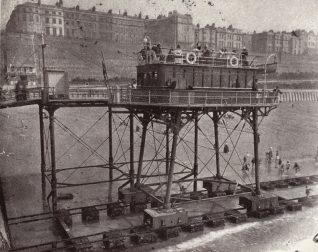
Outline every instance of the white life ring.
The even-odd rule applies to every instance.
[[[232,56],[229,61],[229,62],[232,67],[238,67],[239,63],[239,59],[237,58],[238,57]]]
[[[196,54],[194,52],[190,52],[186,54],[186,59],[187,63],[192,64],[194,64],[196,62],[197,58]],[[191,55],[193,58],[191,61],[189,58]]]

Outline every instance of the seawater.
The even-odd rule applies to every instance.
[[[177,251],[188,252],[249,252],[293,252],[297,251],[302,252],[318,252],[318,244],[313,241],[314,236],[318,233],[318,206],[310,208],[303,208],[303,211],[297,212],[287,212],[283,215],[280,215],[263,220],[250,220],[246,223],[241,225],[227,224],[223,229],[215,231],[211,229],[199,237],[191,238],[178,244],[153,250],[157,252],[173,252]]]

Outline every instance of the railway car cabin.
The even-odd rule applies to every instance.
[[[214,89],[248,89],[256,90],[256,77],[259,69],[250,65],[252,64],[233,55],[229,55],[224,58],[219,58],[215,55],[210,57],[203,57],[197,56],[193,51],[177,56],[175,55],[171,59],[170,55],[160,55],[151,60],[139,61],[139,65],[137,67],[137,87],[144,89]]]
[[[150,227],[154,230],[157,230],[162,228],[173,227],[185,224],[187,224],[188,220],[188,215],[186,210],[182,208],[162,209],[158,209],[152,208],[154,209],[145,209],[144,212],[144,223],[145,225]]]

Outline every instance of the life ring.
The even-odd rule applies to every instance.
[[[194,64],[196,62],[197,58],[196,54],[194,52],[190,52],[186,54],[186,59],[187,63],[192,64]],[[193,59],[191,60],[190,61],[190,57],[191,55]]]
[[[237,58],[238,57],[232,56],[229,61],[229,62],[232,67],[238,67],[239,63],[239,59]]]

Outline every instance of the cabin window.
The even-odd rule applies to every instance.
[[[161,226],[165,226],[165,220],[161,220]]]
[[[178,224],[182,223],[182,221],[181,217],[178,217]]]
[[[158,76],[158,73],[156,72],[152,72],[152,76],[153,80],[157,80]]]
[[[183,78],[187,77],[186,76],[186,69],[183,69]]]
[[[245,83],[246,71],[242,70],[241,69],[238,73],[238,81],[236,87],[237,88],[243,88],[245,87]]]
[[[137,76],[137,84],[141,86],[145,85],[144,84],[144,73],[138,73]]]
[[[200,69],[194,69],[194,75],[193,79],[194,81],[194,85],[195,87],[199,87],[202,86],[202,70]]]
[[[176,78],[176,71],[174,67],[172,73],[173,78]]]
[[[213,69],[213,86],[216,87],[220,87],[220,76],[221,72],[220,69]]]
[[[247,71],[246,84],[246,88],[252,88],[253,83],[253,79],[254,73],[251,71]]]
[[[234,88],[236,87],[236,81],[238,77],[238,72],[234,70],[232,70],[230,71],[229,82],[229,87]]]
[[[222,68],[221,74],[220,87],[229,87],[229,78],[230,72],[227,70],[223,70]]]

